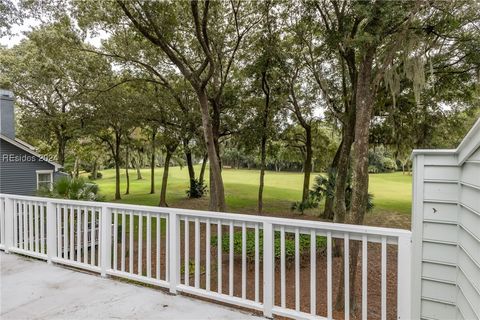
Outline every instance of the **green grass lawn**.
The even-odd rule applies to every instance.
[[[386,174],[370,174],[370,192],[374,194],[375,210],[369,215],[380,221],[373,223],[379,225],[389,225],[389,223],[382,221],[382,217],[388,220],[393,215],[397,220],[398,216],[405,221],[409,220],[411,208],[411,176],[400,173],[390,173]],[[265,176],[264,207],[266,213],[274,215],[291,215],[290,208],[291,203],[300,199],[303,177],[302,173],[278,172],[267,171]],[[258,190],[259,170],[250,170],[223,169],[223,173],[228,211],[233,212],[252,213],[256,212]],[[143,180],[138,180],[134,170],[130,170],[130,195],[124,195],[125,189],[125,170],[122,170],[121,181],[122,202],[132,204],[157,205],[159,201],[159,194],[161,183],[162,168],[155,169],[156,193],[150,195],[150,169],[142,169]],[[186,191],[188,187],[188,175],[187,168],[172,167],[170,171],[167,195],[167,201],[170,206],[175,207],[202,209],[208,209],[208,199],[200,199],[190,200],[186,198]],[[107,201],[113,201],[115,188],[114,169],[102,170],[103,178],[96,181],[100,188],[100,192],[105,195]],[[308,213],[313,215],[319,213],[320,209],[314,210],[317,211]],[[408,227],[403,221],[400,226]],[[315,173],[312,177],[312,184],[315,177]],[[198,165],[195,170],[199,171]]]

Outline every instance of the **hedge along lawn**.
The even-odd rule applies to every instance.
[[[383,215],[405,216],[401,219],[408,220],[411,210],[411,187],[412,179],[410,175],[403,175],[400,171],[395,173],[375,174],[370,174],[370,191],[374,196],[375,209],[369,215],[381,219]],[[267,171],[265,177],[264,202],[264,209],[267,214],[278,215],[292,215],[290,209],[291,203],[300,199],[303,179],[303,173],[281,172]],[[235,169],[223,169],[223,178],[225,186],[227,207],[228,212],[255,213],[257,206],[259,170]],[[159,194],[163,169],[159,168],[155,169],[155,183],[156,187],[155,194],[150,194],[150,169],[141,169],[143,180],[137,180],[135,169],[130,171],[130,195],[124,195],[126,183],[125,178],[125,170],[121,170],[121,185],[122,203],[149,205],[156,206],[159,202]],[[185,193],[188,188],[188,172],[186,167],[181,168],[176,166],[170,168],[167,196],[167,202],[170,206],[205,210],[208,209],[208,198],[188,200]],[[113,201],[115,189],[115,169],[101,170],[104,178],[96,180],[100,188],[100,193],[106,196],[106,201]],[[317,214],[322,210],[320,208],[308,213],[313,215]],[[312,186],[315,177],[319,173],[313,173],[312,178]],[[196,174],[198,175],[200,167],[196,166]]]

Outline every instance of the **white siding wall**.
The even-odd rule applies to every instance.
[[[480,319],[480,147],[480,126],[478,122],[458,149],[441,151],[415,151],[414,155],[413,244],[414,249],[413,266],[413,318],[432,319]]]

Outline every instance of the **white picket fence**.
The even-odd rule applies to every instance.
[[[100,202],[89,202],[0,194],[0,249],[99,273],[128,279],[165,288],[174,294],[180,292],[260,311],[267,317],[278,315],[296,318],[334,319],[334,288],[339,285],[336,280],[340,270],[335,266],[333,252],[335,243],[341,244],[341,253],[350,258],[350,249],[355,245],[360,248],[358,273],[362,276],[357,286],[361,288],[361,319],[370,318],[371,299],[368,288],[373,284],[368,281],[370,261],[368,253],[372,246],[378,246],[380,260],[378,264],[380,277],[379,318],[387,319],[387,289],[388,278],[396,275],[396,319],[411,319],[411,232],[404,230],[330,223],[249,215],[142,206]],[[346,320],[350,317],[349,263],[342,265],[344,273],[345,301],[343,312]],[[388,247],[396,251],[393,271],[397,274],[387,274]],[[304,297],[302,286],[309,287],[309,311],[301,307]],[[287,260],[287,240],[294,243],[294,259]],[[304,259],[305,252],[301,252],[300,242],[309,239],[308,259]],[[319,295],[326,296],[326,310],[317,310]],[[317,281],[318,272],[326,272],[326,285]],[[316,242],[321,238],[326,243],[324,252],[320,252]],[[317,265],[319,255],[327,256],[325,265]],[[309,283],[299,280],[304,272],[309,272]],[[223,240],[227,234],[230,240],[225,251]],[[247,248],[247,239],[250,234],[254,244]],[[234,243],[235,235],[239,235],[240,243]],[[292,298],[287,304],[287,296]]]

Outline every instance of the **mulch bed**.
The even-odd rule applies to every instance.
[[[381,251],[380,244],[369,243],[368,250],[368,319],[381,319]],[[318,250],[316,258],[316,305],[317,315],[327,317],[327,259],[325,250]],[[387,319],[396,319],[396,310],[397,251],[396,246],[388,245],[387,250]],[[301,255],[300,280],[300,310],[310,314],[310,252]],[[286,304],[287,308],[295,309],[295,261],[286,261]],[[360,248],[356,277],[355,295],[357,308],[351,313],[350,319],[361,319],[362,264]],[[343,270],[343,262],[341,257],[333,257],[333,304],[335,305],[340,284],[341,271]],[[235,255],[234,264],[234,296],[242,297],[242,262],[241,255]],[[254,300],[255,288],[254,261],[247,259],[246,299]],[[229,294],[229,252],[222,252],[222,293]],[[200,239],[201,249],[201,268],[200,287],[205,289],[205,257],[206,253],[205,232],[205,226],[201,224],[201,235]],[[210,291],[217,291],[218,287],[217,278],[217,248],[211,245],[211,278]],[[275,267],[275,305],[280,305],[280,260],[276,259]],[[194,223],[190,224],[189,258],[192,264],[195,260],[195,250]],[[160,279],[165,279],[165,239],[163,234],[160,247],[161,256]],[[152,231],[152,278],[156,273],[156,257],[155,236]],[[182,270],[181,283],[184,283],[184,236],[182,227],[181,242],[181,266]],[[134,264],[134,273],[138,274],[138,243],[135,239],[133,250]],[[142,274],[146,276],[146,241],[143,239],[142,266]],[[129,272],[129,246],[127,232],[125,267]],[[263,298],[263,290],[262,286],[263,268],[262,262],[260,262],[260,302]],[[341,310],[334,310],[334,319],[344,319],[343,303]],[[194,286],[194,273],[192,268],[189,281],[190,286]],[[121,265],[120,257],[121,247],[119,243],[118,248],[118,270]],[[212,236],[216,235],[216,225],[212,225]],[[350,249],[356,241],[350,240]],[[224,229],[223,233],[228,232],[228,228]],[[235,232],[241,230],[235,228]]]

